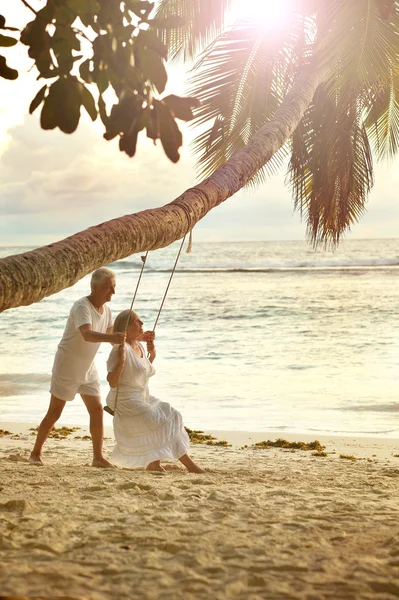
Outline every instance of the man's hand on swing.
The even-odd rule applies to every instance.
[[[145,331],[138,339],[138,341],[140,341],[153,344],[155,337],[155,332],[153,331]]]
[[[110,342],[113,344],[124,344],[124,343],[126,339],[126,333],[118,332],[116,333],[110,334]]]

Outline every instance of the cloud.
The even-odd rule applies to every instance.
[[[176,166],[167,159],[160,144],[155,147],[144,135],[139,140],[137,154],[132,160],[119,152],[116,140],[109,142],[103,141],[101,125],[92,123],[84,117],[75,133],[69,136],[57,131],[42,131],[37,116],[25,116],[24,122],[8,130],[8,142],[1,159],[0,182],[1,243],[30,243],[38,245],[59,239],[91,226],[119,216],[166,204],[195,184],[194,161],[189,155],[188,144],[190,137],[185,130],[185,142],[181,160]],[[285,239],[304,239],[306,235],[306,224],[294,210],[291,196],[284,184],[284,173],[271,179],[255,192],[243,190],[209,213],[195,228],[195,236],[198,241],[216,240]],[[368,212],[347,237],[396,237],[399,230],[399,204],[396,197],[399,179],[395,166],[377,166],[375,187],[368,202]]]
[[[41,237],[51,223],[55,237],[64,236],[112,218],[165,204],[195,183],[193,164],[186,149],[182,152],[181,162],[175,166],[167,159],[160,144],[156,147],[143,135],[139,141],[137,155],[132,159],[119,152],[117,141],[107,142],[102,138],[102,130],[83,118],[76,132],[69,136],[57,131],[42,131],[36,116],[26,116],[24,122],[9,129],[8,143],[1,159],[0,182],[0,211],[2,215],[1,238],[11,244],[14,235],[25,234],[29,224],[31,236]]]

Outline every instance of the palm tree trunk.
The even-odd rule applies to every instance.
[[[53,244],[25,253],[0,259],[0,312],[10,308],[33,303],[72,285],[88,273],[104,265],[135,253],[167,246],[181,238],[212,209],[240,190],[259,169],[281,148],[294,132],[311,101],[318,86],[324,79],[324,71],[310,70],[301,74],[270,122],[260,129],[243,150],[239,151],[218,170],[196,186],[187,190],[175,200],[165,206],[121,217],[90,228]]]

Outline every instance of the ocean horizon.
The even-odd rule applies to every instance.
[[[398,321],[399,299],[399,239],[343,240],[337,250],[314,249],[304,241],[194,242],[193,253],[181,255],[157,328],[156,376],[151,379],[151,393],[170,403],[182,412],[186,426],[197,429],[255,431],[277,431],[338,435],[399,437],[399,334]],[[89,293],[88,275],[70,288],[32,305],[8,310],[0,315],[0,393],[1,421],[38,423],[44,415],[49,401],[48,389],[53,358],[71,306],[76,299]],[[143,319],[146,329],[152,328],[179,247],[178,243],[150,253],[134,307]],[[113,316],[130,305],[141,265],[140,254],[107,265],[117,273],[117,290],[110,306]],[[88,418],[83,402],[77,398],[67,405],[60,421],[64,424],[87,424]],[[101,378],[103,400],[107,392],[105,363],[111,347],[103,343],[95,361]],[[0,246],[0,257],[27,251],[34,247]],[[106,425],[113,420],[105,415]]]

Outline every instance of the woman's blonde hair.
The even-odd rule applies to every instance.
[[[124,333],[129,326],[133,320],[137,319],[139,317],[135,311],[127,309],[118,314],[114,322],[113,327],[113,332],[115,333],[119,332]]]

